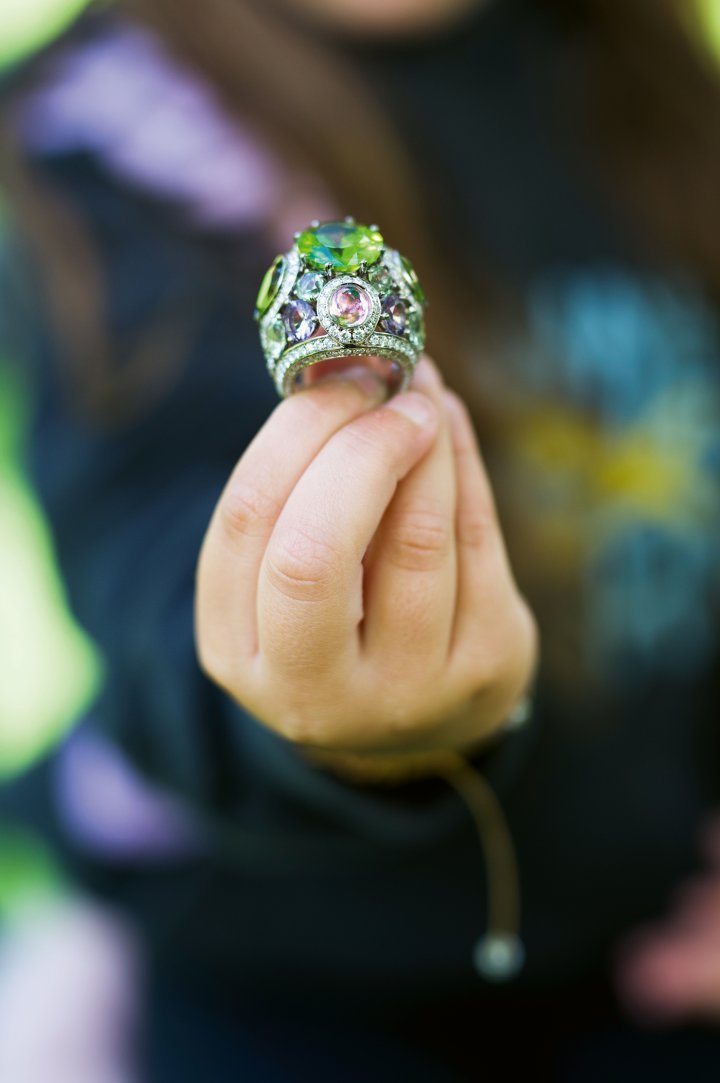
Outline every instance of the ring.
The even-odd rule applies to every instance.
[[[377,369],[389,386],[401,392],[408,387],[425,342],[425,296],[411,262],[396,250],[387,247],[378,227],[358,224],[351,216],[342,221],[325,222],[313,221],[307,230],[295,234],[292,250],[276,257],[262,280],[254,314],[266,363],[279,395],[283,398],[313,381],[306,372],[311,366],[334,359],[360,357],[377,359]]]

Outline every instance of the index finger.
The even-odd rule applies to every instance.
[[[231,648],[238,657],[251,657],[257,650],[256,591],[259,568],[270,535],[287,498],[318,452],[335,431],[383,399],[386,390],[368,373],[365,379],[327,379],[323,384],[297,392],[280,402],[248,445],[229,478],[216,505],[202,545],[198,563],[195,619],[197,640],[207,655],[219,659]]]

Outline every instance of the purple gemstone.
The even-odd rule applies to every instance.
[[[388,332],[395,335],[402,335],[406,330],[408,314],[408,310],[406,302],[397,294],[391,294],[384,300],[382,310],[383,314],[381,322],[384,329]]]
[[[302,300],[294,300],[286,304],[283,308],[281,314],[287,333],[288,339],[292,342],[301,342],[310,338],[316,329],[318,321],[315,312],[310,304]]]

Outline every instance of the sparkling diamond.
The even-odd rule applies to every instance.
[[[408,313],[408,307],[405,301],[397,294],[391,294],[385,300],[383,304],[383,315],[381,321],[383,328],[390,333],[396,335],[402,335],[406,329]]]
[[[329,305],[329,311],[334,320],[342,327],[351,327],[360,326],[366,322],[372,311],[372,301],[367,291],[351,283],[339,287],[332,295]]]
[[[256,318],[261,318],[268,310],[277,296],[284,273],[286,261],[284,256],[280,255],[275,259],[263,278],[256,302]]]
[[[310,304],[302,300],[288,302],[282,309],[282,317],[289,340],[293,342],[302,342],[311,337],[316,329],[317,325],[317,317]]]
[[[302,232],[297,242],[298,250],[312,269],[324,270],[329,263],[334,271],[342,273],[355,273],[364,261],[369,267],[378,261],[383,251],[384,240],[379,231],[360,225],[349,222],[329,222]]]
[[[309,303],[316,301],[325,283],[323,275],[315,271],[311,271],[303,274],[299,280],[295,288],[295,292],[298,298]]]

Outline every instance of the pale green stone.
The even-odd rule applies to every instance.
[[[426,301],[425,295],[413,266],[408,259],[397,251],[393,250],[386,257],[392,268],[396,278],[412,296],[418,305],[423,305]]]
[[[284,324],[282,319],[279,315],[272,322],[267,329],[266,334],[266,339],[270,349],[273,354],[278,355],[284,348],[286,344],[286,333]]]
[[[295,288],[295,293],[298,298],[309,303],[316,301],[320,294],[325,283],[325,279],[323,275],[318,272],[312,271],[304,273],[299,279]]]
[[[411,333],[417,340],[421,349],[424,348],[426,337],[424,322],[421,310],[413,307],[409,310],[407,318],[407,325]]]
[[[416,271],[408,259],[404,256],[400,255],[401,264],[405,280],[416,302],[421,305],[425,303],[426,297],[418,278]]]
[[[395,283],[389,270],[383,264],[379,264],[369,270],[368,277],[369,281],[382,293],[388,293],[395,290]]]

